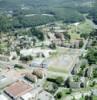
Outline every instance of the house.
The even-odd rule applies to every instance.
[[[92,92],[93,95],[96,96],[97,96],[97,89],[93,89]]]
[[[36,75],[38,78],[44,78],[46,75],[46,70],[45,70],[41,68],[37,68],[39,69],[34,69],[32,74]]]
[[[13,83],[14,79],[13,79],[10,77],[6,75],[7,76],[3,75],[0,75],[0,88],[4,89],[4,88]]]
[[[75,76],[71,77],[69,77],[70,81],[69,82],[69,87],[72,88],[84,88],[86,83],[85,84],[86,81],[84,77],[81,77],[79,78]]]
[[[72,24],[75,26],[77,26],[81,23],[77,22]]]
[[[86,72],[87,76],[88,77],[92,77],[93,75],[93,67],[89,67]]]
[[[0,55],[0,60],[2,61],[6,61],[6,62],[10,61],[9,56],[1,55]]]
[[[8,99],[5,95],[1,94],[0,95],[0,100],[8,100]]]
[[[20,97],[21,100],[36,100],[37,96],[44,90],[40,87],[33,89],[32,91],[25,94]]]
[[[32,49],[22,49],[20,52],[20,54],[24,56],[28,56],[32,54]]]
[[[85,91],[87,92],[83,92],[82,94],[85,98],[85,96],[90,96],[91,95],[91,91]]]
[[[47,46],[49,46],[51,42],[49,40],[45,40],[44,42],[43,40],[43,44]]]
[[[76,100],[80,100],[82,96],[83,95],[79,92],[75,93],[72,94],[72,95],[75,99]]]
[[[32,90],[32,86],[29,85],[23,81],[17,81],[15,82],[6,88],[4,91],[8,96],[15,100],[19,98],[21,96],[31,91]]]
[[[20,99],[23,100],[34,100],[34,96],[30,93],[28,93],[26,94],[21,96]]]
[[[26,79],[32,82],[37,82],[37,76],[34,75],[30,73],[28,73],[25,75],[25,79]]]
[[[88,86],[88,79],[84,77],[80,77],[80,81],[83,86],[84,87]]]
[[[78,73],[80,69],[80,64],[78,64],[80,63],[76,64],[73,68],[71,73],[74,75]]]
[[[17,53],[15,52],[10,52],[10,56],[9,59],[12,60],[12,59],[17,57]]]
[[[49,93],[45,91],[43,91],[39,94],[38,95],[36,99],[37,100],[55,100],[53,96]]]
[[[59,40],[64,40],[64,35],[61,33],[55,33],[55,37],[61,39]]]

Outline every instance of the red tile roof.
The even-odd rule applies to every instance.
[[[31,86],[26,83],[22,81],[18,81],[14,83],[5,89],[5,92],[10,96],[14,98],[16,98],[22,95],[23,95],[28,92],[32,90],[32,86]]]

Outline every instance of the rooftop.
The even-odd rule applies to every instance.
[[[32,90],[32,87],[26,83],[22,81],[18,81],[14,83],[5,89],[5,92],[11,97],[16,98],[22,95],[23,95],[28,92]]]
[[[0,94],[0,100],[8,100],[7,97],[6,97],[2,94]]]
[[[0,82],[5,80],[6,78],[7,80],[6,76],[2,75],[0,77]]]

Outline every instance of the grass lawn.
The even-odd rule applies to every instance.
[[[6,48],[7,44],[6,46],[6,43],[2,43],[1,45],[0,43],[0,48],[3,48],[1,49]]]
[[[68,33],[71,37],[71,41],[76,39],[80,39],[80,34],[77,34],[76,31],[77,31],[75,26],[69,26],[70,28],[68,32]]]
[[[68,72],[64,69],[66,68],[61,68],[56,66],[52,67],[52,66],[48,68],[49,71],[56,72],[66,73]]]
[[[83,34],[81,33],[88,34],[92,31],[93,28],[90,22],[89,21],[89,20],[84,21],[86,22],[81,22],[77,27],[74,25],[70,25],[68,26],[69,28],[68,34],[72,35],[71,36],[71,41],[75,39],[80,39],[80,34]],[[77,33],[78,31],[79,33],[79,34]]]
[[[93,96],[93,100],[97,100],[97,96]]]
[[[83,97],[79,100],[85,100],[85,98]]]
[[[86,21],[81,23],[78,27],[78,29],[80,32],[81,33],[89,34],[92,30],[93,29],[89,21],[87,19]]]

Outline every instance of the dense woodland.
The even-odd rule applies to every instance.
[[[19,28],[32,27],[45,24],[49,22],[57,21],[61,20],[66,23],[72,23],[82,21],[86,20],[85,19],[85,13],[87,16],[87,18],[91,18],[96,24],[97,22],[97,5],[96,0],[40,0],[42,1],[38,0],[0,0],[0,20],[1,18],[0,23],[2,23],[1,28],[0,26],[0,31],[5,31],[10,29]],[[8,15],[10,14],[13,16],[7,18],[7,14]],[[33,14],[35,15],[29,16],[26,15],[30,15]],[[43,14],[47,14],[48,15],[43,15]]]

